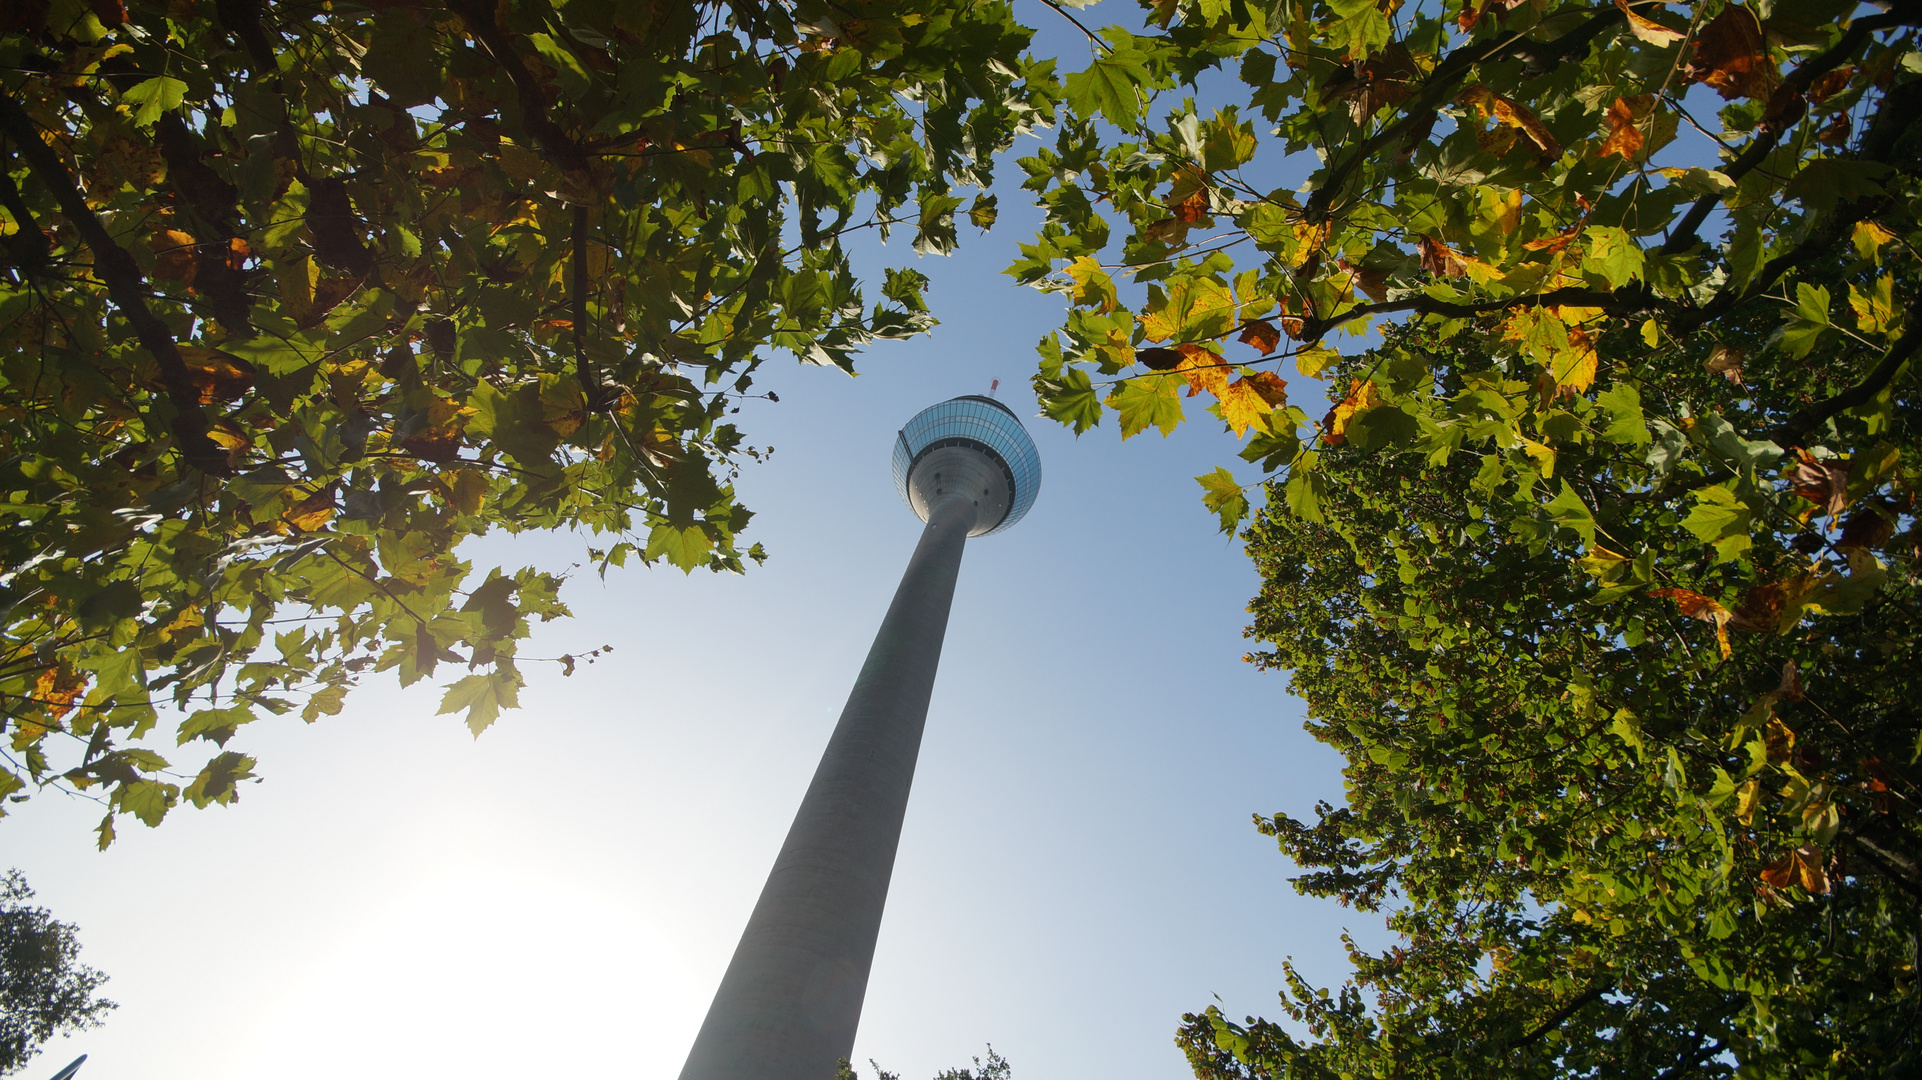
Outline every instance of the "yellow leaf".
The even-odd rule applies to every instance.
[[[1865,259],[1879,261],[1879,250],[1882,245],[1896,238],[1894,234],[1873,221],[1861,221],[1854,226],[1852,239],[1859,255]]]
[[[1577,565],[1585,572],[1598,578],[1605,583],[1619,577],[1631,560],[1628,556],[1597,546],[1590,549],[1589,553],[1576,561]]]
[[[1318,346],[1300,350],[1295,357],[1297,367],[1301,374],[1307,377],[1317,377],[1325,368],[1341,360],[1341,354],[1333,349]]]
[[[1892,278],[1884,274],[1866,295],[1853,284],[1849,285],[1849,304],[1856,317],[1859,329],[1867,333],[1882,333],[1889,329],[1894,313],[1892,293]]]
[[[1633,36],[1640,40],[1658,48],[1664,48],[1683,39],[1686,34],[1665,27],[1632,10],[1626,0],[1614,0],[1616,6],[1624,14],[1628,28]]]
[[[1737,804],[1736,815],[1744,825],[1752,825],[1760,800],[1760,782],[1752,778],[1737,789]]]
[[[1110,277],[1092,256],[1081,256],[1065,268],[1065,272],[1075,285],[1070,296],[1077,305],[1096,306],[1103,313],[1111,313],[1118,305],[1118,295]]]
[[[1239,439],[1251,426],[1262,432],[1269,431],[1267,419],[1272,407],[1253,383],[1244,377],[1217,390],[1220,401],[1219,410],[1223,419]]]
[[[1344,441],[1345,430],[1355,414],[1380,404],[1378,391],[1373,381],[1351,380],[1351,390],[1348,396],[1331,411],[1327,420],[1324,438],[1333,445]]]
[[[1550,370],[1558,387],[1565,391],[1577,394],[1585,392],[1594,382],[1598,366],[1598,354],[1587,334],[1578,327],[1572,327],[1567,331],[1570,347],[1556,355]]]
[[[1556,451],[1544,444],[1523,436],[1520,440],[1523,452],[1539,464],[1544,479],[1553,478],[1556,461]]]

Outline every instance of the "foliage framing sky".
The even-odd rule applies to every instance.
[[[1034,221],[1005,181],[1000,224],[949,259],[915,259],[899,241],[884,255],[930,274],[939,326],[932,339],[870,350],[852,382],[834,371],[772,365],[780,404],[752,403],[742,426],[777,454],[740,481],[771,562],[739,579],[637,569],[577,573],[563,595],[580,618],[541,627],[524,654],[552,656],[612,643],[613,654],[569,678],[535,664],[523,704],[476,743],[453,717],[435,717],[436,692],[370,683],[340,715],[312,727],[263,723],[242,736],[269,766],[235,808],[178,815],[159,832],[130,827],[106,854],[92,852],[93,803],[42,797],[6,821],[7,852],[59,917],[81,924],[87,961],[116,976],[106,992],[124,1005],[103,1030],[53,1045],[24,1076],[90,1053],[87,1076],[188,1077],[596,1074],[675,1076],[920,527],[888,483],[892,432],[921,406],[1002,380],[1001,397],[1029,420],[1047,474],[1036,510],[1010,533],[970,545],[856,1052],[910,1078],[962,1063],[992,1041],[1022,1076],[1175,1077],[1187,1072],[1170,1039],[1180,1013],[1220,998],[1230,1015],[1268,1010],[1285,953],[1325,984],[1342,976],[1341,928],[1373,936],[1376,920],[1293,896],[1285,863],[1249,824],[1250,813],[1301,813],[1339,794],[1338,758],[1309,739],[1284,681],[1241,664],[1243,606],[1257,585],[1251,567],[1200,504],[1192,477],[1233,458],[1228,436],[1196,426],[1122,444],[1107,427],[1078,440],[1035,414],[1025,387],[1036,339],[1059,324],[1059,303],[999,276]],[[500,560],[561,566],[582,559],[580,539],[553,535],[499,544]],[[1017,12],[1043,28],[1035,46],[1081,65],[1078,35],[1032,3]],[[1254,910],[1291,929],[1287,939],[1236,937],[1227,929]],[[1097,26],[1137,14],[1113,1],[1080,17]],[[641,714],[626,705],[641,682],[661,705]]]

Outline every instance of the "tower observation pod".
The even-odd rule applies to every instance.
[[[895,484],[902,497],[926,525],[685,1064],[679,1080],[833,1080],[838,1062],[851,1055],[965,541],[1009,529],[1032,507],[1042,474],[1035,446],[1014,413],[991,398],[969,395],[943,402],[918,413],[898,434],[892,459]]]

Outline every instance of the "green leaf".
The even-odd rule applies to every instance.
[[[1620,288],[1641,276],[1644,263],[1644,252],[1638,243],[1621,228],[1598,226],[1588,229],[1584,235],[1588,241],[1587,253],[1583,261],[1583,269],[1601,276],[1614,288]]]
[[[1554,498],[1546,504],[1546,510],[1557,525],[1573,530],[1580,537],[1585,545],[1594,545],[1597,523],[1592,512],[1565,479],[1560,481],[1560,490]]]
[[[1753,514],[1751,508],[1727,485],[1701,488],[1694,492],[1695,506],[1681,523],[1683,528],[1716,549],[1718,562],[1730,561],[1749,549],[1751,542],[1749,531]]]
[[[1221,519],[1221,532],[1232,536],[1240,521],[1249,516],[1250,505],[1243,488],[1226,468],[1218,467],[1211,472],[1195,478],[1202,487],[1204,505]]]
[[[712,544],[704,528],[699,525],[679,527],[664,523],[655,526],[650,532],[645,554],[649,560],[664,557],[672,564],[688,573],[709,561]]]
[[[1150,76],[1139,53],[1131,49],[1117,49],[1095,60],[1087,69],[1067,75],[1065,82],[1068,103],[1080,116],[1091,118],[1098,114],[1125,131],[1135,128],[1140,101],[1136,87],[1150,82]]]
[[[185,81],[164,75],[149,78],[124,91],[121,96],[123,102],[136,107],[134,118],[135,125],[142,128],[153,126],[165,111],[177,109],[182,105],[189,87]]]
[[[1151,427],[1158,428],[1165,437],[1179,425],[1184,414],[1179,392],[1185,381],[1176,375],[1158,374],[1124,380],[1104,402],[1118,412],[1124,440]]]
[[[1101,400],[1086,370],[1075,367],[1063,369],[1055,378],[1037,375],[1034,380],[1038,400],[1044,415],[1072,427],[1077,436],[1098,424],[1102,413]]]
[[[1639,391],[1631,383],[1619,382],[1597,395],[1597,402],[1608,414],[1610,422],[1601,434],[1604,439],[1621,445],[1644,446],[1651,442],[1651,435],[1642,409]]]
[[[1322,501],[1327,489],[1327,480],[1317,471],[1296,468],[1291,474],[1284,488],[1285,502],[1291,513],[1309,522],[1322,523],[1326,520],[1322,510]]]
[[[518,692],[521,682],[519,674],[511,670],[497,670],[463,677],[447,689],[437,714],[445,714],[465,709],[467,713],[465,721],[471,732],[477,737],[497,719],[501,708],[518,708]]]

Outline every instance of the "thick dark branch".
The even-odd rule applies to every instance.
[[[1639,290],[1608,292],[1590,289],[1566,288],[1543,293],[1468,303],[1456,303],[1423,296],[1388,302],[1361,304],[1332,316],[1305,319],[1298,338],[1305,343],[1316,343],[1327,333],[1347,323],[1378,314],[1411,311],[1421,314],[1437,314],[1452,318],[1468,318],[1509,309],[1548,306],[1593,307],[1616,315],[1632,315],[1657,306],[1654,298]]]
[[[42,139],[37,125],[11,95],[0,94],[0,129],[13,142],[32,175],[52,193],[61,210],[94,257],[94,272],[107,286],[108,296],[160,367],[163,384],[174,411],[173,432],[188,462],[205,472],[222,476],[231,472],[226,453],[207,436],[209,424],[201,408],[201,398],[170,331],[147,305],[143,276],[132,256],[112,239],[57,156]]]
[[[1511,1051],[1522,1048],[1535,1042],[1559,1027],[1584,1006],[1600,998],[1614,987],[1612,982],[1603,982],[1564,1005],[1534,1029],[1509,1043],[1505,1049]]]
[[[1777,95],[1804,95],[1816,79],[1848,61],[1874,32],[1922,21],[1922,6],[1910,1],[1887,13],[1856,20],[1836,45],[1800,65],[1783,80]],[[1793,127],[1793,120],[1800,117],[1799,111],[1787,122],[1765,123],[1755,139],[1736,160],[1720,171],[1736,181],[1758,166],[1774,149],[1783,133]],[[1680,254],[1696,242],[1698,229],[1722,198],[1718,193],[1699,197],[1659,251],[1665,255]]]
[[[489,0],[452,0],[449,6],[462,20],[494,61],[499,64],[514,86],[526,128],[540,146],[566,171],[583,172],[589,168],[589,159],[584,149],[549,116],[547,102],[537,81],[516,52],[494,19],[495,5]]]
[[[1593,38],[1623,17],[1620,10],[1611,6],[1598,9],[1597,14],[1572,32],[1547,43],[1536,42],[1519,33],[1460,49],[1441,60],[1401,119],[1368,139],[1330,169],[1326,179],[1304,205],[1303,218],[1310,224],[1320,224],[1332,213],[1332,205],[1354,171],[1383,148],[1407,137],[1423,124],[1432,124],[1436,114],[1476,65],[1513,55],[1526,61],[1526,74],[1532,78],[1548,73],[1578,49],[1585,49]]]
[[[590,242],[589,211],[585,205],[577,205],[573,209],[570,296],[572,332],[577,377],[581,383],[590,411],[597,411],[601,404],[602,390],[597,370],[586,355],[587,289],[588,266],[587,249]]]
[[[1878,366],[1863,380],[1834,396],[1805,408],[1769,432],[1767,438],[1784,447],[1800,446],[1807,436],[1835,415],[1868,402],[1888,386],[1922,344],[1922,300],[1920,296],[1907,307],[1905,322],[1910,328],[1890,349]]]
[[[1922,873],[1913,861],[1858,833],[1850,831],[1843,834],[1852,841],[1867,862],[1880,874],[1914,897],[1922,900],[1922,888],[1918,888],[1918,881],[1922,881]]]
[[[51,246],[45,234],[34,223],[34,218],[5,167],[0,167],[0,202],[14,219],[17,231],[5,240],[8,258],[29,278],[36,277],[49,265]]]

